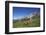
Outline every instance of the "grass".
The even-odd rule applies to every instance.
[[[13,22],[13,28],[18,28],[29,27],[40,27],[40,17],[38,16],[34,16],[36,17],[32,17],[32,23],[29,22],[28,24],[24,24],[24,22],[23,21]]]

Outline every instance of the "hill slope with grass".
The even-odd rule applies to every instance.
[[[26,17],[19,20],[13,20],[13,28],[19,28],[30,27],[40,27],[40,15],[36,13],[37,14],[32,14],[34,15],[30,18],[33,20],[29,21],[31,19]]]

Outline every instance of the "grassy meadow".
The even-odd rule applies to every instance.
[[[21,20],[13,20],[13,28],[24,28],[24,27],[40,27],[40,16],[33,16],[33,17],[31,17],[32,19],[30,22],[29,20],[23,20],[22,18]],[[29,21],[29,22],[26,22],[26,21]],[[26,19],[26,18],[25,18]],[[27,18],[28,19],[28,18]],[[24,23],[25,22],[25,23]]]

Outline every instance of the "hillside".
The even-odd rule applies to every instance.
[[[24,27],[40,27],[40,14],[38,13],[32,13],[32,16],[30,16],[30,15],[25,17],[21,19],[15,20],[13,20],[13,28]]]

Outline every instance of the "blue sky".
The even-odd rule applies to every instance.
[[[23,7],[13,7],[13,19],[18,19],[24,16],[26,16],[30,13],[35,12],[40,12],[40,8],[35,8]]]

